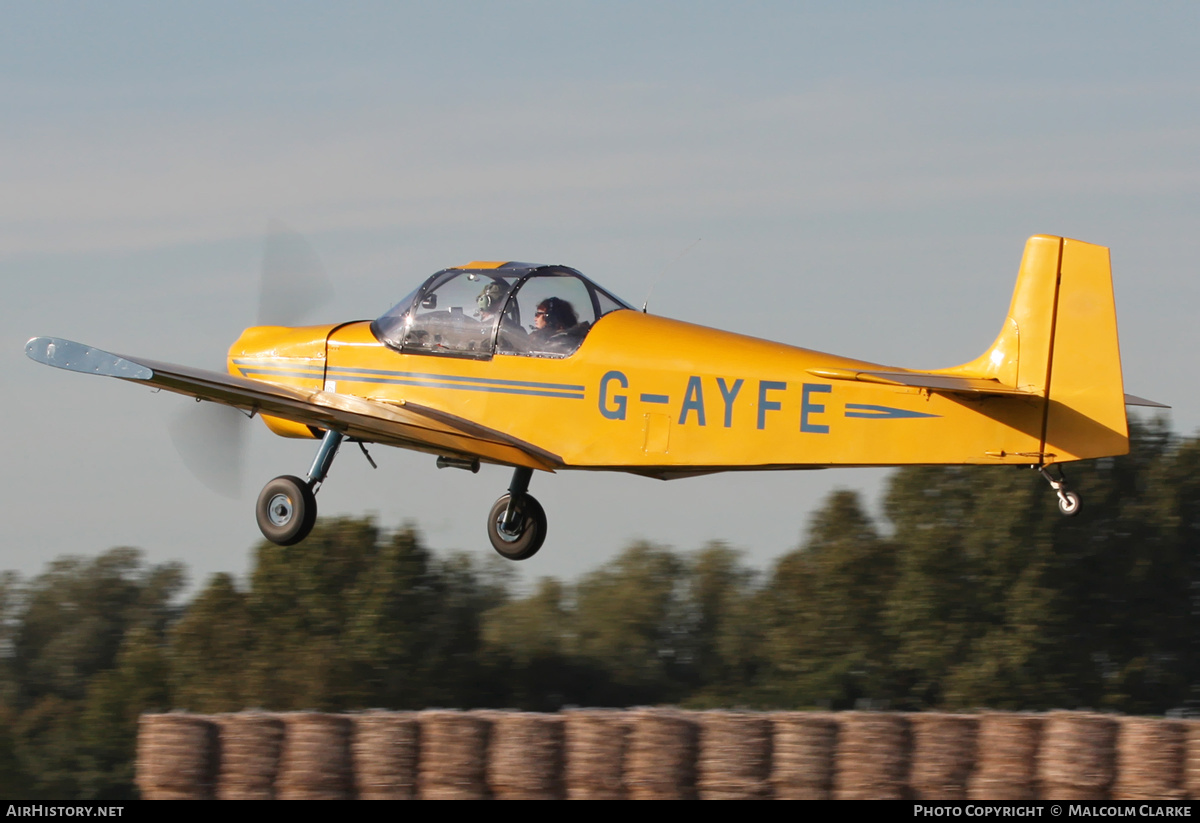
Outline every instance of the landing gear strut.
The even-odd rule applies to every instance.
[[[488,536],[493,547],[498,553],[510,560],[525,560],[536,554],[544,542],[547,526],[546,516],[540,503],[527,492],[533,469],[518,467],[514,472],[507,494],[498,499],[489,513],[487,523]]]
[[[290,546],[298,543],[308,536],[315,524],[317,513],[315,494],[326,477],[333,460],[344,438],[341,433],[329,429],[325,435],[306,479],[302,480],[290,475],[278,477],[266,484],[260,494],[256,505],[256,518],[261,532],[269,541],[282,546]]]
[[[1061,467],[1057,467],[1057,479],[1052,474],[1049,467],[1044,465],[1036,467],[1055,492],[1058,498],[1058,506],[1061,513],[1065,516],[1074,516],[1081,510],[1081,501],[1078,495],[1074,492],[1067,490],[1067,481]]]

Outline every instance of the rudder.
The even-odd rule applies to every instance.
[[[1128,452],[1128,433],[1109,249],[1075,240],[1062,239],[1057,294],[1047,386],[1047,403],[1044,447],[1048,460],[1062,461],[1124,454]]]

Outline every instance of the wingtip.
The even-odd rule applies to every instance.
[[[35,337],[28,341],[25,348],[26,354],[31,360],[53,367],[83,373],[137,380],[150,380],[153,376],[152,370],[144,366],[108,352],[65,339],[49,337]]]

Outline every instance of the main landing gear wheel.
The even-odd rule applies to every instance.
[[[1081,510],[1081,503],[1080,499],[1076,493],[1070,491],[1066,491],[1059,494],[1058,505],[1061,513],[1065,516],[1074,516]]]
[[[258,525],[265,538],[278,545],[290,546],[302,541],[312,530],[316,520],[317,510],[315,495],[309,483],[294,476],[282,476],[274,479],[264,486],[257,501],[256,514]]]
[[[543,544],[547,527],[547,519],[541,504],[533,497],[525,493],[513,500],[514,509],[507,528],[505,522],[512,494],[506,494],[497,500],[488,515],[487,528],[489,539],[494,549],[505,558],[516,561],[528,559],[536,554]]]

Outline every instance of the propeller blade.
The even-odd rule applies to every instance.
[[[286,326],[299,325],[306,315],[332,299],[333,289],[318,256],[305,239],[276,221],[272,221],[268,231],[261,275],[258,325],[275,325]]]
[[[169,432],[177,453],[194,476],[216,493],[235,499],[239,497],[242,485],[243,459],[248,419],[237,409],[210,402],[193,402],[172,416],[169,425]]]

